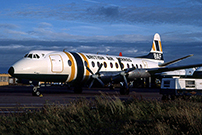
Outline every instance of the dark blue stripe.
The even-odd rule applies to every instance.
[[[163,55],[164,54],[156,53],[155,54],[150,52],[149,54],[144,56],[136,57],[134,58],[142,58],[155,59],[155,58],[154,55],[156,54],[157,55],[161,55],[161,58],[160,59],[156,59],[157,60],[164,60]]]
[[[76,61],[77,65],[77,76],[75,80],[76,83],[78,83],[82,81],[84,74],[84,65],[82,59],[77,53],[71,52],[70,53],[72,54]]]
[[[159,45],[158,41],[155,41],[155,45],[158,52],[159,50],[160,52]]]

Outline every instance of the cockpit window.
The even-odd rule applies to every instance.
[[[27,54],[23,57],[25,58],[29,55]]]
[[[38,54],[34,54],[33,57],[34,58],[40,59],[38,58],[40,58]]]
[[[32,54],[28,54],[27,58],[28,56],[28,58],[32,58]]]
[[[30,58],[33,59],[31,58],[38,59],[41,57],[37,54],[27,54],[23,57],[26,58]]]
[[[40,59],[39,58],[41,57],[37,54],[36,53],[36,58]]]

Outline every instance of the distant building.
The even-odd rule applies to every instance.
[[[9,74],[0,74],[0,86],[8,85],[12,84],[10,85],[15,84],[16,84],[16,78],[11,77]]]
[[[0,86],[7,85],[9,85],[9,77],[12,77],[8,74],[0,74]]]

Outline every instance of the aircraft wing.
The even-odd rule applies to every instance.
[[[202,64],[192,64],[194,65],[189,65],[179,66],[169,67],[155,68],[151,69],[147,69],[148,72],[154,75],[155,73],[159,73],[168,71],[172,71],[177,70],[190,68],[197,67],[201,67],[202,65]]]
[[[184,57],[171,61],[164,63],[163,63],[158,66],[163,67],[164,67],[172,64],[178,62],[182,60],[193,56],[193,54],[189,54],[191,55],[188,55]]]

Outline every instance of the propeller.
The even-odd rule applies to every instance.
[[[121,75],[123,78],[125,85],[128,90],[128,87],[129,89],[128,84],[126,77],[127,73],[135,69],[133,66],[133,68],[129,68],[126,70],[122,69],[124,68],[122,63],[121,62],[120,58],[118,58],[118,62],[121,68],[121,71],[119,75]]]
[[[100,74],[99,73],[103,65],[102,63],[101,63],[96,73],[93,73],[91,69],[89,69],[89,66],[88,68],[86,64],[86,68],[92,75],[91,76],[93,79],[89,86],[89,88],[91,88],[95,80],[97,80],[103,87],[104,85],[104,84],[101,80],[100,78],[99,80],[99,76]]]
[[[122,63],[121,62],[120,58],[118,58],[118,62],[120,66],[122,71],[121,70],[120,74],[123,78],[125,83],[126,88],[128,89],[128,85],[126,77],[127,73],[127,72],[122,69],[124,68]]]

